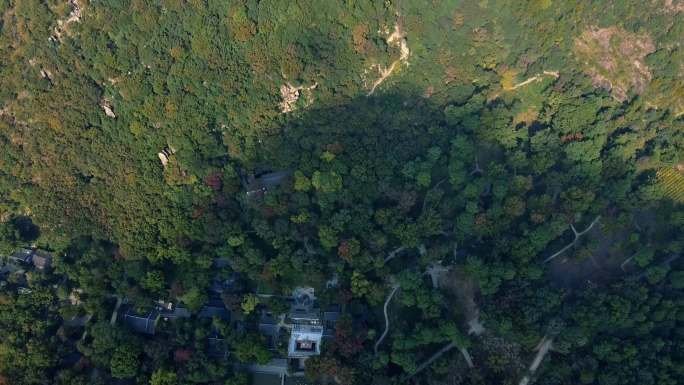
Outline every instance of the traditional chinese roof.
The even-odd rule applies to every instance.
[[[315,297],[313,288],[296,288],[293,293],[293,299],[294,301],[288,315],[293,323],[320,323],[321,314],[319,309],[315,307]]]
[[[52,260],[52,256],[50,253],[40,250],[36,250],[32,257],[32,262],[34,266],[38,269],[42,270],[51,267]]]
[[[26,263],[31,263],[31,259],[33,255],[33,250],[25,248],[20,248],[22,249],[17,250],[11,254],[9,258],[18,261]]]
[[[174,321],[181,318],[191,318],[191,313],[186,307],[177,306],[171,310],[165,310],[160,313],[161,317],[167,320]]]
[[[323,326],[294,324],[292,328],[290,339],[288,346],[288,357],[293,358],[301,358],[320,355],[321,344],[323,333]]]
[[[260,176],[255,178],[253,177],[249,178],[246,184],[246,192],[248,196],[262,194],[268,190],[277,186],[282,183],[285,179],[289,177],[291,173],[290,171],[280,171],[276,172],[272,172],[260,175]]]
[[[230,320],[230,313],[225,307],[222,301],[218,300],[210,300],[200,311],[198,315],[199,318],[217,318],[225,320]]]
[[[159,311],[157,309],[153,309],[148,312],[141,314],[137,313],[132,307],[126,307],[123,316],[123,322],[135,332],[154,335],[156,331],[156,325],[159,319],[160,315]]]

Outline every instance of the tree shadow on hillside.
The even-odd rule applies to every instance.
[[[22,241],[28,243],[32,242],[39,238],[40,234],[40,230],[38,226],[35,225],[30,217],[26,216],[20,216],[13,218],[11,222],[17,230]]]
[[[258,156],[243,172],[257,174],[290,170],[293,176],[275,188],[267,189],[257,196],[243,196],[241,213],[255,230],[245,242],[265,251],[263,258],[239,267],[243,270],[260,272],[254,279],[275,281],[276,290],[302,285],[312,285],[321,290],[334,273],[340,275],[341,295],[363,297],[371,306],[368,323],[381,325],[382,316],[374,310],[381,309],[387,287],[397,273],[396,265],[423,278],[427,266],[437,263],[451,269],[457,267],[491,293],[501,271],[512,270],[518,282],[525,281],[525,269],[529,264],[542,268],[546,249],[517,260],[502,251],[509,251],[516,240],[524,238],[528,232],[546,225],[530,222],[530,213],[507,197],[518,196],[524,203],[530,195],[553,195],[557,186],[544,181],[525,190],[515,186],[526,180],[514,177],[524,173],[510,165],[503,147],[486,136],[496,105],[487,105],[483,98],[471,97],[475,89],[456,89],[428,99],[418,92],[382,94],[372,97],[360,97],[344,104],[308,109],[284,117],[281,125],[270,130],[255,151]],[[459,321],[467,331],[468,313],[476,313],[471,309],[460,309],[443,316]],[[384,260],[399,247],[404,249],[391,268]],[[427,358],[432,349],[424,349],[411,359],[419,362]],[[395,362],[385,368],[388,374],[403,372]],[[486,123],[481,121],[483,110],[489,115]],[[548,216],[566,216],[552,212]]]
[[[621,249],[614,249],[627,240],[629,233],[628,229],[622,229],[618,232],[610,233],[596,227],[588,235],[589,240],[585,243],[590,244],[588,251],[578,254],[577,250],[570,250],[566,255],[555,260],[550,263],[548,273],[549,277],[554,284],[560,287],[576,289],[580,289],[590,285],[603,284],[608,283],[626,273],[619,267],[625,259]]]

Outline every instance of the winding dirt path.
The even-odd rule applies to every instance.
[[[552,347],[553,342],[553,338],[547,338],[545,335],[540,342],[538,346],[538,352],[530,366],[529,370],[529,374],[523,377],[519,383],[519,385],[527,385],[531,382],[531,377],[536,371],[545,357],[549,352]]]
[[[115,307],[110,318],[110,325],[114,325],[116,322],[118,316],[118,312],[120,307],[122,303],[123,302],[121,297],[117,296],[117,299]]]
[[[402,246],[400,247],[399,247],[390,252],[384,260],[383,263],[385,264],[396,257],[399,253],[403,252],[406,248],[407,247]]]
[[[377,69],[380,75],[380,76],[373,84],[367,96],[371,96],[375,92],[376,88],[384,82],[397,68],[400,64],[407,62],[410,52],[405,36],[405,34],[400,28],[399,24],[395,24],[394,32],[387,37],[386,41],[389,46],[398,46],[400,50],[400,56],[397,60],[393,61],[389,67],[383,67],[379,65],[373,65]]]
[[[387,334],[389,329],[388,309],[388,305],[398,289],[400,288],[400,285],[394,284],[392,290],[385,301],[383,309],[385,321],[385,327],[384,331],[380,337],[377,341],[374,346],[374,352],[376,356],[378,353],[378,349],[380,345],[383,341]]]
[[[435,361],[443,355],[448,352],[454,348],[458,348],[465,360],[469,368],[473,368],[474,366],[472,359],[466,348],[458,347],[456,343],[452,341],[437,352],[421,364],[418,367],[415,372],[405,377],[404,380],[408,380],[412,378],[421,372],[428,367]]]
[[[580,232],[577,231],[573,224],[570,224],[570,227],[573,232],[574,236],[574,240],[557,252],[545,259],[542,263],[547,263],[563,253],[572,247],[575,246],[579,239],[585,234],[591,230],[596,223],[598,223],[601,218],[600,215],[595,218],[587,228]]]
[[[555,71],[546,71],[546,70],[541,73],[534,76],[526,80],[511,87],[503,88],[507,91],[512,91],[536,81],[540,81],[542,80],[544,76],[548,76],[556,78],[556,79],[560,77],[559,72]]]

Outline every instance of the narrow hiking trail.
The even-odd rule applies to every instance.
[[[547,263],[549,262],[577,244],[578,240],[585,234],[591,230],[601,218],[600,214],[593,220],[589,226],[582,231],[578,232],[574,226],[574,224],[570,224],[570,227],[574,235],[574,240],[560,250],[547,258],[542,262]]]
[[[380,76],[372,85],[370,90],[366,96],[371,96],[375,92],[376,88],[384,82],[400,65],[408,62],[410,51],[406,38],[406,34],[401,29],[398,23],[394,26],[394,30],[386,39],[386,43],[390,46],[400,47],[400,57],[391,63],[389,67],[384,67],[378,64],[374,64],[371,68],[377,68]]]
[[[556,79],[560,76],[558,71],[546,71],[546,70],[541,73],[529,78],[524,81],[514,85],[510,87],[504,87],[504,90],[508,91],[512,91],[527,85],[533,82],[537,82],[542,80],[544,76],[548,76],[552,77]]]
[[[388,310],[388,306],[390,302],[394,296],[396,292],[400,287],[397,283],[392,288],[392,290],[386,299],[383,308],[384,315],[385,321],[385,328],[382,334],[375,344],[374,347],[374,352],[376,356],[378,353],[378,349],[380,345],[383,341],[387,334],[388,333],[390,324],[389,325]]]
[[[551,349],[553,345],[553,338],[548,338],[544,336],[538,345],[537,350],[537,354],[533,360],[529,368],[529,373],[523,377],[519,383],[519,385],[527,385],[531,382],[531,378],[539,367],[545,357]]]

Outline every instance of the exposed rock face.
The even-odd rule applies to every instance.
[[[664,3],[664,8],[669,11],[673,13],[678,13],[684,11],[684,1],[680,0],[665,0]]]
[[[51,81],[53,81],[53,77],[52,72],[44,68],[40,70],[40,73],[42,77]]]
[[[307,106],[313,102],[313,98],[310,92],[317,87],[317,83],[315,83],[311,86],[307,87],[303,86],[298,86],[296,87],[289,83],[285,84],[281,85],[280,90],[282,100],[279,105],[282,113],[288,113],[294,111],[296,108],[296,104],[303,93],[306,93],[307,101]]]
[[[163,152],[159,152],[158,155],[159,158],[164,168],[166,168],[168,164],[169,160],[168,156]]]
[[[637,94],[642,94],[652,79],[652,75],[649,68],[645,63],[645,57],[655,51],[655,45],[649,35],[631,33],[619,27],[614,26],[607,28],[601,28],[593,27],[585,31],[575,39],[574,51],[578,60],[582,63],[584,72],[591,77],[594,85],[608,90],[617,101],[627,101],[630,90]]]
[[[478,336],[484,333],[486,330],[483,324],[480,320],[478,315],[478,317],[474,318],[469,321],[468,322],[468,334]]]
[[[76,306],[80,305],[82,303],[81,298],[82,293],[83,295],[83,290],[79,288],[80,289],[73,289],[70,293],[68,298],[71,305]]]
[[[82,11],[82,7],[79,5],[78,0],[69,0],[69,3],[73,9],[66,19],[57,21],[57,25],[54,30],[51,38],[54,40],[61,41],[63,34],[68,31],[69,25],[73,23],[81,21]]]
[[[110,104],[109,100],[105,99],[101,101],[101,104],[100,104],[106,115],[107,116],[111,118],[116,118],[116,116],[113,111]]]
[[[170,158],[176,151],[176,149],[171,146],[166,146],[162,151],[158,153],[158,156],[165,170],[169,162]]]

